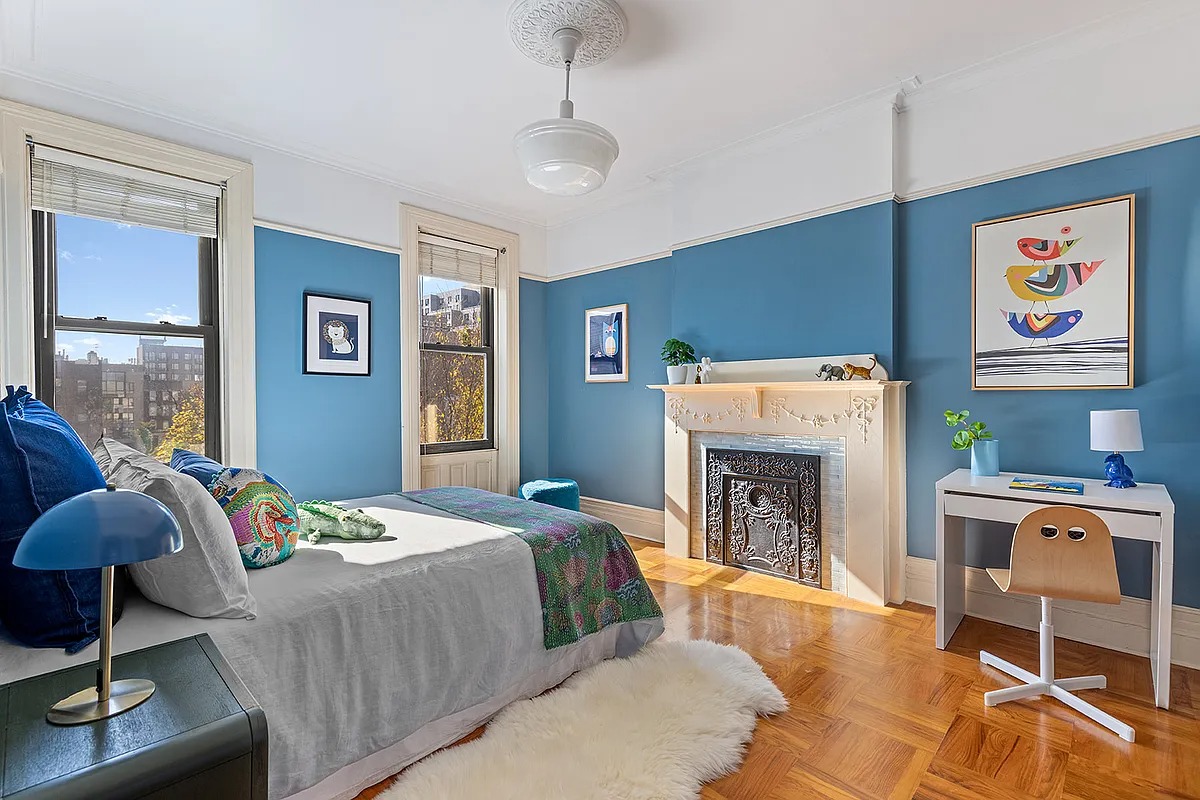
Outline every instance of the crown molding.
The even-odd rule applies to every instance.
[[[334,157],[317,147],[306,148],[282,146],[254,133],[202,122],[182,113],[168,112],[150,106],[149,102],[131,102],[103,92],[81,89],[64,81],[35,74],[0,62],[0,78],[7,77],[38,87],[55,90],[69,96],[104,104],[113,108],[138,114],[175,125],[183,126],[213,136],[266,150],[390,186],[416,196],[415,200],[425,199],[493,217],[500,221],[544,228],[544,221],[525,217],[510,210],[491,207],[453,197],[441,190],[409,183],[392,174],[389,169],[367,161]]]
[[[1185,139],[1200,136],[1200,125],[1194,125],[1172,131],[1139,138],[1108,146],[1092,149],[984,175],[931,187],[896,197],[898,201],[905,203],[1045,171],[1130,152]]]
[[[637,201],[670,191],[674,179],[711,165],[804,139],[843,118],[887,104],[901,115],[987,84],[1002,75],[1019,75],[1044,66],[1047,60],[1062,61],[1134,37],[1146,35],[1200,13],[1200,7],[1191,0],[1157,0],[1140,4],[949,73],[922,80],[914,76],[802,116],[744,138],[689,157],[647,174],[643,181],[614,194],[596,194],[571,211],[535,218],[506,207],[494,207],[453,197],[450,189],[409,183],[389,169],[373,162],[335,155],[317,146],[283,146],[255,132],[202,122],[181,111],[164,111],[161,99],[122,100],[106,92],[75,87],[65,79],[35,74],[6,63],[0,63],[0,76],[177,125],[387,185],[436,204],[442,203],[506,222],[552,230]],[[0,60],[8,61],[14,53],[33,57],[36,3],[6,3],[0,15]],[[899,198],[904,201],[925,197],[1193,135],[1185,132],[1175,132],[1131,147],[1127,144],[924,190]]]
[[[801,141],[855,115],[890,106],[897,115],[930,105],[993,82],[999,77],[1022,74],[1045,66],[1047,60],[1058,61],[1076,57],[1136,36],[1148,34],[1200,13],[1200,7],[1191,0],[1164,0],[1150,3],[1144,2],[1127,9],[949,73],[927,79],[915,75],[805,115],[744,138],[682,160],[647,175],[645,181],[616,194],[600,196],[571,211],[548,217],[545,226],[550,231],[671,189],[673,179],[719,163]],[[1032,172],[1038,169],[1022,167],[1008,175],[1001,173],[956,185],[932,188],[902,199],[915,199]],[[1066,164],[1096,157],[1085,153]]]
[[[1129,8],[1027,44],[985,60],[919,83],[908,92],[905,102],[897,108],[902,113],[941,102],[958,94],[985,86],[1004,76],[1016,76],[1045,68],[1047,63],[1070,60],[1124,41],[1153,33],[1186,18],[1200,15],[1200,6],[1192,0],[1158,0],[1151,2],[1144,1]]]

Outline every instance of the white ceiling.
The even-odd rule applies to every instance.
[[[523,58],[508,39],[505,22],[509,0],[214,0],[205,2],[4,0],[0,7],[0,70],[216,130],[525,220],[543,223],[582,211],[611,195],[630,190],[674,165],[842,102],[885,90],[914,74],[928,81],[1067,33],[1132,5],[1125,0],[622,0],[630,24],[626,44],[610,61],[572,76],[577,116],[602,124],[618,137],[622,151],[605,188],[585,198],[548,197],[525,185],[511,150],[511,135],[528,122],[556,114],[562,74]],[[1042,111],[1055,100],[1034,94],[1030,102]]]

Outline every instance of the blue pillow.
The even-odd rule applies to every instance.
[[[227,467],[203,455],[187,450],[175,448],[170,459],[170,468],[196,479],[207,489],[215,477]]]
[[[29,526],[45,511],[68,497],[106,486],[99,468],[78,435],[60,416],[35,398],[23,386],[16,391],[9,385],[0,416],[0,620],[12,635],[24,644],[36,647],[66,647],[70,654],[78,651],[98,637],[100,613],[100,570],[44,571],[21,569],[11,564],[16,548]]]

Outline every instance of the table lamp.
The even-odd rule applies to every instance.
[[[1139,411],[1134,409],[1120,409],[1116,410],[1091,410],[1091,451],[1109,451],[1110,455],[1105,460],[1105,474],[1109,479],[1105,486],[1117,488],[1130,488],[1135,486],[1132,470],[1125,464],[1121,451],[1134,452],[1143,450]]]
[[[37,570],[68,570],[101,568],[101,613],[99,637],[100,654],[95,688],[86,688],[56,703],[47,713],[47,721],[60,725],[75,725],[108,718],[132,709],[149,698],[156,689],[152,681],[143,679],[111,680],[111,645],[113,618],[113,583],[115,566],[145,561],[180,551],[183,546],[182,534],[176,518],[162,503],[140,492],[118,489],[111,485],[68,498],[50,508],[30,526],[17,547],[13,560],[14,566]]]

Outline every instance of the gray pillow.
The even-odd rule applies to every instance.
[[[106,437],[98,442],[93,453],[108,482],[118,487],[142,492],[162,502],[175,516],[182,530],[184,546],[180,553],[129,565],[130,575],[142,594],[152,601],[196,617],[255,618],[257,604],[249,590],[247,577],[228,519],[214,498],[193,478],[176,471],[151,457]]]

